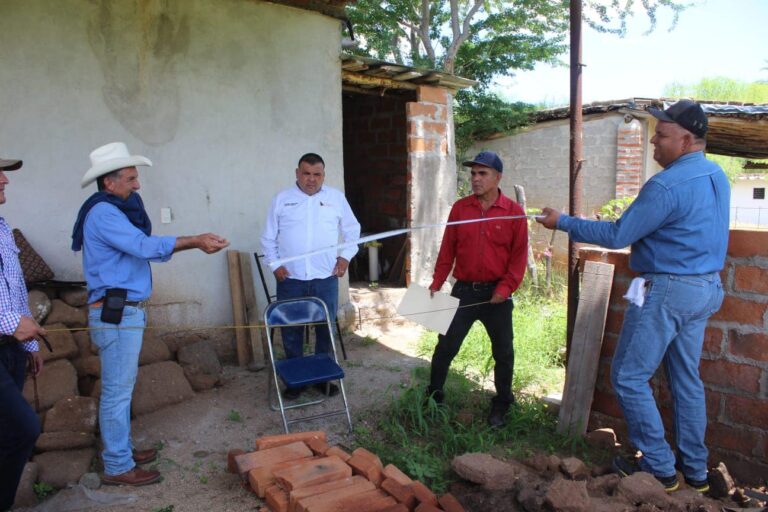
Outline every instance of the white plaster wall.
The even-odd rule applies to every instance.
[[[764,227],[768,227],[768,199],[753,199],[753,188],[763,188],[768,189],[768,177],[761,179],[739,179],[731,184],[731,203],[730,220],[732,225],[744,225]]]
[[[95,184],[83,191],[78,182],[89,165],[89,151],[111,141],[125,141],[132,152],[148,156],[156,166],[140,170],[142,193],[157,235],[179,235],[213,231],[230,239],[233,249],[255,252],[270,200],[277,191],[292,184],[297,160],[305,151],[319,152],[326,160],[327,184],[343,189],[339,21],[318,14],[277,5],[240,0],[187,0],[183,2],[87,0],[3,0],[0,5],[3,28],[0,32],[0,155],[25,159],[24,170],[11,174],[7,203],[0,210],[12,226],[19,227],[54,270],[58,279],[82,279],[80,256],[69,249],[71,229],[79,206],[95,189]],[[208,256],[192,250],[175,255],[171,263],[154,265],[154,293],[149,317],[156,322],[181,326],[226,324],[232,321],[225,253]],[[173,223],[160,224],[160,207],[172,208]]]

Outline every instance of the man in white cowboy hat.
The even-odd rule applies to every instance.
[[[100,351],[102,386],[99,417],[103,448],[104,473],[102,483],[113,485],[145,485],[160,481],[160,472],[144,470],[138,466],[156,459],[156,450],[135,450],[130,439],[130,405],[138,367],[138,360],[146,320],[144,306],[152,291],[150,262],[166,262],[175,252],[196,248],[210,254],[229,246],[227,239],[211,233],[180,237],[151,235],[151,223],[138,192],[139,186],[137,166],[152,166],[151,161],[145,157],[128,153],[125,143],[115,142],[97,148],[90,155],[92,165],[82,178],[81,184],[83,188],[96,180],[98,189],[81,207],[74,227],[72,248],[76,251],[83,250],[83,267],[88,289],[89,319],[92,340]]]
[[[36,339],[45,334],[45,330],[36,323],[28,307],[28,296],[21,267],[18,258],[18,251],[11,230],[4,219],[0,217],[0,454],[0,511],[7,510],[13,505],[16,491],[23,469],[30,456],[40,432],[40,423],[36,414],[22,395],[26,369],[37,375],[43,367]],[[20,160],[9,160],[0,158],[0,204],[6,203],[5,188],[9,182],[4,172],[18,170],[23,164]]]

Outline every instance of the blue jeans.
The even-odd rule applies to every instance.
[[[683,474],[690,479],[706,480],[708,451],[704,443],[707,422],[704,387],[699,375],[699,364],[707,319],[720,308],[724,294],[718,273],[693,276],[662,274],[644,274],[649,288],[643,308],[632,305],[628,306],[611,369],[611,379],[627,423],[630,440],[636,448],[642,451],[641,469],[660,477],[675,475],[675,456],[665,438],[664,426],[648,382],[663,361],[673,401],[674,427],[675,440]]]
[[[40,424],[37,416],[22,395],[28,355],[15,341],[0,345],[0,512],[11,508],[15,499],[16,490],[25,465],[32,453],[33,448],[40,433]]]
[[[324,279],[316,279],[304,281],[289,278],[277,283],[276,295],[278,300],[306,297],[317,297],[325,303],[329,312],[331,325],[335,324],[338,305],[338,279],[335,275]],[[303,343],[304,327],[282,328],[282,337],[286,358],[299,357],[303,355]],[[326,326],[315,326],[316,337],[315,354],[331,352],[330,335]]]
[[[101,308],[91,308],[89,312],[89,325],[92,329],[90,338],[98,348],[101,362],[101,393],[99,411],[99,422],[103,446],[102,456],[106,475],[113,476],[129,471],[135,467],[132,454],[133,447],[130,437],[130,422],[131,400],[138,370],[138,364],[145,324],[145,312],[140,308],[126,305],[120,325],[101,322]]]

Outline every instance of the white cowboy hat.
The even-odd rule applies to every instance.
[[[138,155],[130,155],[125,144],[121,142],[114,142],[101,146],[90,153],[91,168],[87,170],[81,181],[81,187],[84,188],[93,182],[98,178],[113,171],[128,167],[141,166],[152,166],[152,162],[148,158]]]

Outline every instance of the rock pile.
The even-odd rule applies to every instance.
[[[413,480],[392,464],[384,466],[378,456],[363,448],[359,448],[350,453],[337,446],[329,446],[324,431],[307,432],[263,437],[256,440],[256,451],[231,450],[228,459],[228,472],[240,474],[243,484],[266,503],[261,512],[339,512],[351,510],[359,512],[464,512],[464,508],[450,492],[439,497],[421,482]]]
[[[473,504],[467,507],[468,511],[501,510],[536,512],[543,510],[555,512],[663,511],[678,512],[692,511],[707,512],[721,511],[722,504],[682,485],[681,490],[668,494],[661,483],[648,473],[640,472],[625,478],[609,472],[610,468],[597,466],[591,470],[578,458],[572,457],[561,459],[554,455],[537,454],[524,462],[498,460],[488,454],[470,453],[454,458],[451,468],[464,480],[451,486],[451,491],[461,502]]]
[[[41,355],[45,362],[43,372],[34,380],[28,376],[24,389],[24,397],[41,416],[42,433],[36,445],[33,459],[26,471],[16,504],[21,507],[34,504],[33,484],[37,481],[46,483],[56,488],[64,488],[70,483],[77,483],[81,476],[89,471],[97,451],[98,431],[98,404],[100,393],[101,366],[97,347],[92,343],[87,330],[75,330],[87,327],[88,312],[87,291],[83,288],[58,290],[51,288],[30,290],[29,305],[35,319],[49,331],[48,339],[53,349],[53,353],[41,346]],[[220,382],[222,367],[211,343],[195,335],[184,337],[159,336],[150,329],[145,332],[139,363],[139,370],[132,400],[132,412],[134,416],[149,413],[192,397],[194,392],[212,388]]]

